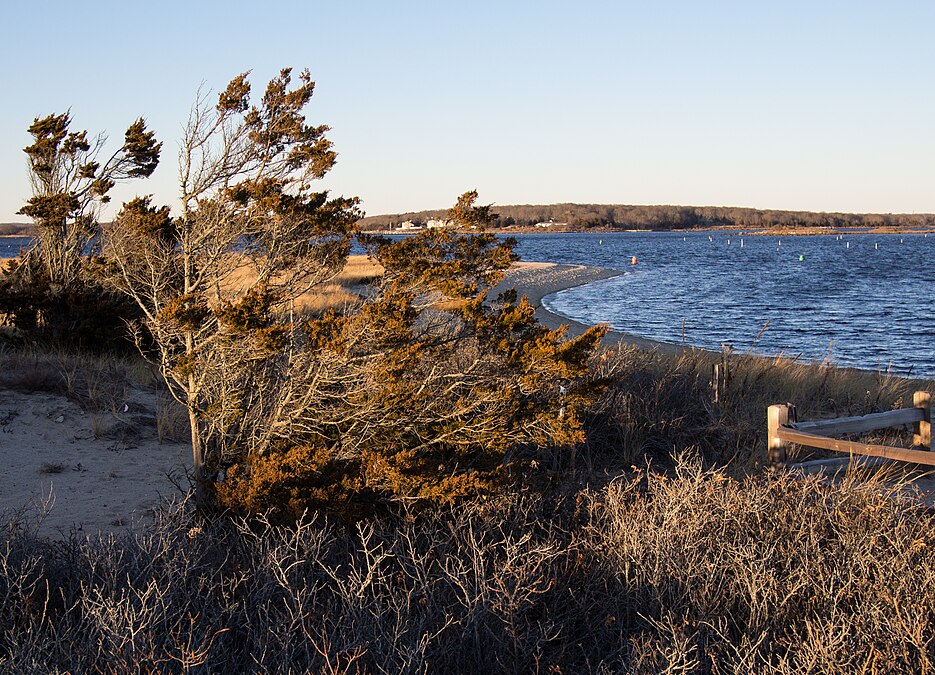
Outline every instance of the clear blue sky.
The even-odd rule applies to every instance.
[[[0,116],[0,221],[25,220],[14,213],[29,195],[22,149],[30,140],[25,130],[34,117],[71,108],[77,129],[106,130],[115,141],[138,115],[143,115],[166,143],[162,164],[151,179],[116,193],[118,201],[138,193],[154,193],[158,202],[175,203],[177,139],[199,84],[220,90],[236,73],[251,69],[256,90],[283,66],[309,67],[318,87],[309,109],[311,122],[329,124],[340,162],[322,184],[336,194],[359,195],[369,215],[449,206],[462,191],[477,187],[482,201],[502,204],[574,202],[709,205],[856,212],[935,212],[935,2],[823,0],[509,2],[256,2],[172,1],[155,3],[99,2],[4,2],[0,44],[3,101]]]

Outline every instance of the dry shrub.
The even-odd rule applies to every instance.
[[[928,552],[935,543],[932,513],[909,504],[901,486],[889,486],[852,471],[841,486],[829,487],[814,479],[796,481],[778,473],[736,481],[719,472],[703,471],[698,463],[680,460],[675,478],[652,474],[613,484],[596,504],[600,543],[610,551],[612,568],[640,611],[637,621],[649,629],[632,644],[646,670],[660,672],[694,660],[697,666],[688,672],[927,672],[933,667],[935,617],[935,567]]]
[[[642,464],[647,455],[659,461],[667,462],[673,451],[694,446],[708,462],[747,472],[762,467],[766,460],[765,439],[766,410],[770,404],[789,402],[796,404],[801,420],[860,415],[902,407],[912,401],[911,391],[932,385],[879,373],[840,368],[825,364],[805,363],[782,356],[771,358],[749,355],[729,355],[731,380],[721,387],[720,402],[714,403],[711,385],[712,364],[721,361],[721,355],[692,349],[671,353],[622,345],[608,348],[592,362],[593,377],[607,379],[613,384],[594,410],[589,423],[589,442],[585,453],[592,468],[618,470]]]
[[[526,672],[843,673],[859,671],[926,672],[935,658],[935,569],[930,552],[935,543],[933,514],[906,502],[899,492],[853,476],[838,487],[772,473],[739,481],[682,459],[673,476],[641,472],[573,498],[549,501],[531,493],[379,518],[364,524],[343,525],[318,516],[297,526],[277,527],[265,519],[196,521],[179,507],[161,515],[154,529],[91,541],[74,536],[57,543],[36,541],[22,522],[11,522],[0,532],[0,670],[7,672],[71,672],[161,670],[177,672]]]

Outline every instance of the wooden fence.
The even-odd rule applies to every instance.
[[[917,391],[913,398],[913,407],[861,416],[804,422],[797,422],[795,407],[790,404],[771,405],[768,409],[768,457],[770,465],[785,465],[786,451],[790,444],[795,444],[855,455],[878,457],[931,466],[935,466],[935,454],[932,450],[931,435],[931,398],[929,392]],[[910,424],[914,425],[913,449],[861,443],[832,438],[837,435],[861,433]]]

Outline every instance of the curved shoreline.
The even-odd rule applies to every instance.
[[[500,284],[493,290],[492,295],[514,287],[520,297],[525,295],[536,310],[536,316],[542,325],[553,330],[563,325],[568,325],[567,336],[572,337],[580,335],[591,326],[552,312],[542,306],[542,298],[558,292],[596,281],[621,276],[624,272],[616,269],[553,263],[519,262],[512,266]],[[620,331],[610,330],[604,338],[604,345],[623,344],[674,355],[688,349],[715,355],[719,353],[699,346],[673,344],[644,338]],[[895,377],[925,384],[934,381],[929,378],[921,378],[917,376],[895,375]],[[839,366],[842,370],[866,373],[879,372],[872,369]],[[760,355],[763,359],[772,357]]]
[[[499,285],[491,292],[492,296],[510,288],[515,288],[519,296],[526,296],[528,300],[536,309],[536,317],[543,326],[553,330],[563,325],[568,325],[567,335],[574,337],[580,335],[591,326],[552,312],[542,305],[542,299],[558,292],[596,281],[621,276],[625,272],[615,269],[566,264],[534,262],[520,262],[513,265]],[[625,344],[672,353],[682,350],[681,346],[655,341],[612,329],[604,338],[605,344]]]

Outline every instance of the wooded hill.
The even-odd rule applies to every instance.
[[[565,203],[550,205],[495,205],[492,210],[500,216],[493,228],[534,228],[536,224],[552,222],[554,230],[624,229],[655,230],[710,228],[753,229],[778,228],[788,229],[807,228],[908,228],[935,229],[935,214],[863,214],[770,210],[735,207],[703,207],[660,205],[610,205]],[[397,228],[406,220],[422,226],[428,220],[446,218],[447,209],[368,216],[360,221],[361,230],[367,231]],[[30,223],[0,223],[0,236],[35,236],[35,226]]]
[[[553,222],[552,228],[559,230],[618,229],[662,230],[718,227],[744,229],[782,228],[875,228],[882,227],[905,228],[935,228],[935,214],[862,214],[769,210],[734,207],[706,207],[655,205],[649,206],[623,205],[575,204],[567,203],[550,205],[495,205],[493,209],[500,217],[493,227],[508,228],[530,228],[540,223]],[[442,209],[365,217],[360,223],[363,230],[388,229],[407,221],[422,225],[429,219],[445,217],[446,211]]]
[[[0,236],[20,236],[24,237],[35,236],[36,232],[36,228],[34,224],[28,223],[0,223]]]

